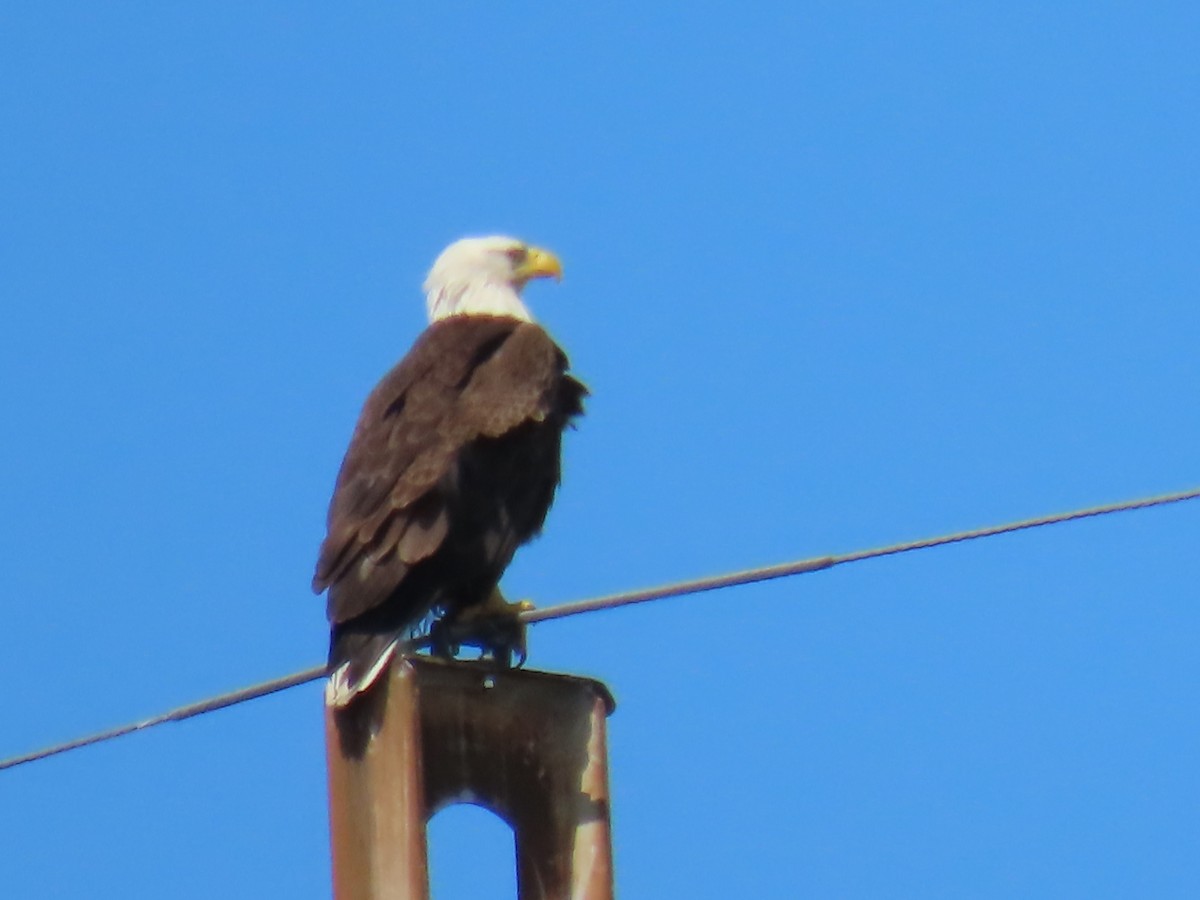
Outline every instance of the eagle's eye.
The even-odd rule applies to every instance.
[[[528,256],[528,250],[526,246],[522,245],[517,245],[506,250],[506,254],[510,260],[515,265],[520,265],[524,263]]]

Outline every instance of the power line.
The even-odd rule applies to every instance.
[[[140,731],[168,722],[176,722],[258,698],[319,679],[326,674],[326,666],[319,666],[177,708],[153,717],[92,734],[33,752],[0,761],[0,770],[10,768]]]
[[[1027,519],[996,526],[992,526],[838,555],[817,557],[637,590],[531,610],[520,614],[521,622],[530,623],[578,614],[769,580],[828,569],[835,566],[988,537],[1093,517],[1186,501],[1200,497],[1199,489],[1155,496]]]
[[[1098,506],[939,536],[842,554],[816,557],[566,603],[522,612],[517,618],[527,624],[630,605],[743,585],[824,570],[840,565],[1094,517],[1165,505],[1200,498],[1200,488]],[[326,674],[326,667],[322,665],[177,708],[157,716],[0,761],[0,771],[170,722],[177,722],[318,680]],[[426,644],[427,638],[412,641],[413,648]]]

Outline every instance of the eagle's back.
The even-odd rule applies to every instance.
[[[568,422],[580,412],[586,389],[567,373],[567,357],[540,326],[509,317],[451,316],[428,327],[405,357],[380,381],[365,403],[338,476],[313,582],[314,591],[328,590],[327,614],[334,627],[329,658],[332,667],[370,653],[382,641],[417,625],[433,609],[453,610],[485,601],[519,545],[539,532],[559,483],[561,435]]]

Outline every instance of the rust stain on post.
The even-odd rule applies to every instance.
[[[339,900],[428,900],[426,823],[439,809],[456,802],[476,803],[499,814],[514,829],[519,896],[524,900],[608,900],[613,894],[605,721],[614,704],[605,686],[589,679],[523,670],[498,670],[486,665],[417,658],[395,664],[388,680],[345,711],[325,709],[335,898]]]

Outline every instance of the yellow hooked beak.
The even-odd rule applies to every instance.
[[[521,284],[535,278],[552,277],[561,281],[562,277],[562,265],[557,256],[548,250],[533,246],[527,246],[525,258],[514,268],[514,280]]]

